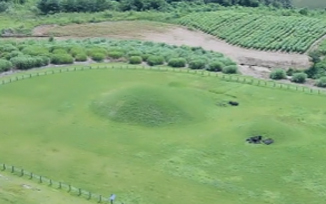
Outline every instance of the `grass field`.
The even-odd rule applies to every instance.
[[[115,193],[119,203],[148,204],[178,203],[183,204],[212,203],[235,204],[259,204],[263,203],[286,204],[290,203],[303,204],[321,204],[326,198],[326,182],[324,157],[326,142],[324,138],[326,114],[323,110],[325,97],[317,96],[282,90],[265,88],[222,81],[214,77],[150,71],[124,70],[90,70],[50,75],[28,79],[0,86],[0,121],[3,121],[0,148],[0,161],[17,166],[58,181],[62,181],[105,196]],[[246,138],[256,134],[273,138],[276,142],[271,145],[252,145],[244,143]],[[229,100],[236,100],[241,104],[237,107],[223,106]],[[56,198],[47,196],[48,203],[57,203]],[[68,203],[83,203],[72,200]]]
[[[15,203],[18,204],[36,204],[34,203],[51,204],[55,203],[58,204],[64,204],[71,203],[86,204],[95,203],[75,197],[71,196],[67,193],[54,189],[48,187],[19,177],[10,175],[10,174],[1,172],[0,177],[0,202],[3,204]]]

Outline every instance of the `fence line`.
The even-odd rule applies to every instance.
[[[73,185],[62,182],[58,182],[48,178],[35,174],[32,172],[25,171],[24,169],[2,163],[0,163],[0,167],[1,171],[7,171],[14,175],[38,182],[39,183],[46,184],[51,187],[55,188],[60,189],[67,192],[71,195],[73,195],[81,197],[86,199],[89,200],[95,201],[99,203],[109,203],[109,198],[103,196],[99,194],[96,194],[86,190],[72,186]]]
[[[211,72],[204,70],[196,70],[181,68],[158,67],[144,66],[134,66],[124,65],[126,66],[120,65],[119,66],[113,65],[105,65],[103,66],[88,66],[60,68],[49,70],[42,72],[31,73],[5,79],[0,81],[0,85],[2,85],[29,78],[48,75],[53,74],[70,72],[77,71],[91,70],[100,69],[121,69],[138,70],[140,69],[145,70],[149,70],[171,72],[184,73],[195,74],[205,76],[216,77],[222,80],[229,82],[233,82],[258,86],[262,87],[273,88],[277,88],[285,90],[289,90],[311,94],[314,94],[326,96],[326,91],[319,88],[308,88],[308,87],[291,84],[288,84],[277,82],[270,80],[266,80],[258,79],[246,76],[230,74],[225,74],[218,72]]]

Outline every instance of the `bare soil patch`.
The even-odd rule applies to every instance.
[[[44,25],[36,27],[33,31],[33,35],[37,36],[41,36],[43,35],[48,36],[52,35],[58,37],[75,37],[79,38],[92,37],[103,37],[122,38],[133,39],[142,38],[151,34],[152,33],[161,33],[172,27],[171,25],[156,22],[148,21],[119,21],[115,22],[90,23],[86,24],[73,24],[64,26],[54,25]]]
[[[33,34],[38,36],[43,35],[49,35],[60,36],[66,38],[103,37],[117,38],[122,39],[133,39],[148,40],[158,42],[163,42],[168,44],[179,45],[200,46],[205,49],[220,52],[236,61],[241,65],[243,65],[272,68],[287,68],[291,67],[299,69],[310,67],[309,57],[304,54],[291,54],[287,53],[262,51],[247,49],[231,45],[210,35],[197,31],[192,31],[186,28],[168,24],[146,21],[120,21],[118,22],[109,22],[85,24],[76,24],[64,26],[52,25],[39,26],[35,28]],[[251,73],[252,76],[255,73]]]

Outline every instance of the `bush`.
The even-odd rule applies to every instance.
[[[141,56],[143,53],[139,51],[132,51],[128,52],[128,54],[129,57],[136,56]]]
[[[297,73],[293,74],[291,81],[297,83],[305,83],[307,76],[307,74],[303,73]]]
[[[295,71],[293,68],[289,68],[286,72],[287,76],[292,76]]]
[[[68,54],[55,54],[51,56],[51,63],[56,64],[71,64],[75,61],[74,60],[72,56]]]
[[[320,77],[322,78],[318,79],[315,85],[319,87],[326,88],[326,77]]]
[[[51,51],[53,52],[51,53],[56,54],[68,54],[67,50],[62,48],[58,48]]]
[[[34,57],[23,55],[25,56],[18,56],[11,59],[10,60],[14,67],[18,68],[16,69],[20,69],[24,70],[36,67],[39,67],[47,65],[49,62],[49,58],[45,56],[40,56]]]
[[[142,63],[142,58],[139,56],[131,56],[129,60],[129,63],[132,64],[138,64]]]
[[[0,59],[0,72],[2,72],[10,70],[13,66],[11,62],[7,60]]]
[[[22,50],[22,54],[23,53],[27,55],[36,56],[43,55],[50,56],[49,49],[44,47],[38,46],[29,46],[27,47],[26,47]]]
[[[276,80],[284,79],[286,78],[286,74],[284,70],[282,69],[277,69],[273,71],[270,73],[270,78]]]
[[[11,44],[3,44],[5,45],[1,45],[0,48],[0,52],[12,52],[18,50],[18,48]]]
[[[84,53],[84,49],[81,47],[74,47],[70,49],[70,54],[74,57],[79,54],[80,54]]]
[[[152,55],[149,54],[145,54],[141,55],[141,56],[144,61],[147,61],[148,57]]]
[[[186,60],[183,58],[171,58],[168,63],[169,66],[174,67],[185,67],[186,65]]]
[[[34,61],[34,67],[39,67],[48,65],[50,60],[47,56],[36,56],[38,57],[33,57]]]
[[[228,65],[230,66],[226,66],[222,68],[222,72],[226,74],[236,74],[238,69],[237,65]]]
[[[164,64],[164,58],[161,56],[152,55],[148,57],[146,61],[147,61],[147,63],[151,66],[160,65]]]
[[[194,69],[204,69],[206,65],[205,61],[201,59],[196,59],[191,61],[190,60],[189,67],[189,68]]]
[[[122,57],[123,57],[124,53],[120,51],[111,51],[113,52],[109,52],[108,55],[110,58],[114,59],[118,59]]]
[[[217,71],[215,72],[222,71],[222,69],[224,65],[223,63],[218,61],[215,61],[210,63],[208,69],[206,70],[213,71]]]
[[[96,61],[97,62],[102,62],[106,57],[107,56],[103,53],[92,53],[91,56],[92,60]]]
[[[23,53],[19,51],[15,51],[11,52],[8,56],[9,59],[8,60],[14,57],[20,56],[24,54]]]
[[[81,54],[77,54],[75,57],[75,60],[79,62],[82,62],[87,61],[87,55],[84,53],[79,53]]]
[[[9,3],[2,1],[0,3],[0,13],[5,12],[9,7]]]
[[[105,48],[101,47],[94,47],[87,50],[87,55],[91,57],[93,53],[102,53],[106,56],[108,53],[108,52]]]

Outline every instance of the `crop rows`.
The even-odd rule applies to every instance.
[[[255,15],[244,13],[238,13],[231,11],[221,11],[217,12],[211,12],[195,13],[185,16],[178,20],[178,23],[186,26],[195,28],[220,38],[231,44],[247,48],[263,50],[304,53],[319,38],[326,34],[326,23],[324,20],[306,17],[288,16],[279,16]]]

